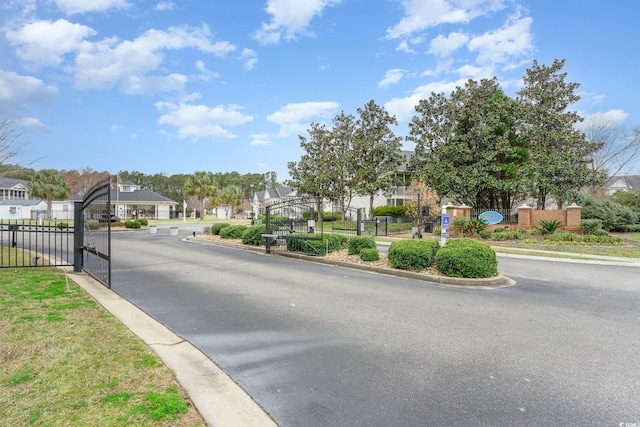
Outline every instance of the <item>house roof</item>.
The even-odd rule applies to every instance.
[[[110,194],[112,204],[113,203],[117,202],[130,203],[155,203],[176,204],[178,203],[153,191],[137,189],[131,192],[116,191],[113,187]],[[77,201],[81,201],[83,197],[82,195],[75,195],[70,197],[70,200]]]
[[[606,184],[607,188],[612,186],[620,181],[626,185],[630,189],[636,189],[640,188],[640,175],[619,175],[610,177]]]
[[[44,202],[43,200],[33,199],[13,199],[11,200],[0,200],[0,206],[36,206]]]
[[[28,181],[19,179],[9,178],[0,177],[0,188],[13,188],[17,186],[21,186],[25,188],[27,188]]]

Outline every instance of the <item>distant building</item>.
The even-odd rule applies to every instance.
[[[0,200],[28,200],[28,189],[27,187],[28,181],[18,179],[8,178],[0,178]]]
[[[621,175],[619,176],[614,176],[609,179],[605,185],[606,189],[608,195],[612,195],[618,191],[636,191],[640,190],[640,175]]]

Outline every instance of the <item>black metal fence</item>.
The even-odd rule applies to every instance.
[[[316,213],[322,210],[322,202],[321,198],[309,196],[303,197],[285,198],[273,204],[266,206],[266,252],[270,253],[272,249],[282,249],[305,248],[306,242],[313,240],[323,241],[323,226],[318,226]]]
[[[76,202],[74,212],[76,232],[74,242],[75,249],[74,266],[74,271],[84,271],[111,289],[111,213],[110,182],[107,180],[97,184],[88,191],[81,202]]]
[[[37,220],[37,221],[22,219],[24,220],[1,220],[0,225],[0,268],[33,267],[56,267],[73,266],[74,227],[66,222],[58,222]]]

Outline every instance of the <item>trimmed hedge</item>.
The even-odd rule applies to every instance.
[[[362,249],[376,249],[376,243],[374,237],[370,236],[356,236],[349,239],[348,244],[348,255],[355,255],[360,254]]]
[[[231,226],[229,223],[216,223],[211,226],[211,234],[214,235],[220,235],[220,231],[225,228]]]
[[[412,239],[408,240],[395,241],[390,245],[388,253],[388,260],[394,268],[420,271],[432,265],[436,254],[439,250],[439,242],[435,240],[425,239]]]
[[[242,235],[242,243],[251,245],[260,246],[266,246],[266,238],[261,236],[266,233],[266,224],[258,224],[250,227],[245,230]]]
[[[237,225],[233,226],[229,226],[221,229],[219,232],[220,237],[224,239],[242,239],[242,236],[245,230],[247,230],[247,226],[241,225]]]
[[[139,229],[141,226],[140,222],[136,220],[127,220],[129,221],[125,221],[125,228]]]
[[[403,205],[393,206],[388,206],[380,206],[373,209],[373,216],[388,216],[396,218],[403,217],[407,213],[408,207]]]
[[[292,235],[289,235],[286,241],[287,250],[294,252],[303,252],[312,255],[324,255],[328,252],[332,252],[343,249],[347,246],[348,239],[345,235],[324,233],[322,241],[319,238],[320,234],[302,233],[296,233]],[[311,241],[304,238],[316,238]]]
[[[484,278],[498,275],[496,254],[490,246],[477,240],[466,238],[448,240],[444,247],[440,248],[435,257],[435,263],[440,272],[450,277],[473,278]]]
[[[364,261],[376,261],[380,259],[378,250],[374,248],[362,248],[359,253],[360,258]]]
[[[148,220],[144,218],[139,218],[134,221],[138,221],[141,225],[142,226],[147,226],[148,224]]]

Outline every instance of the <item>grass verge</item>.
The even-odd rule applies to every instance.
[[[73,282],[67,283],[63,271],[51,268],[8,268],[0,270],[0,416],[2,425],[13,426],[45,425],[50,426],[107,426],[125,425],[148,426],[205,426],[204,422],[170,371],[143,342],[100,306]]]

